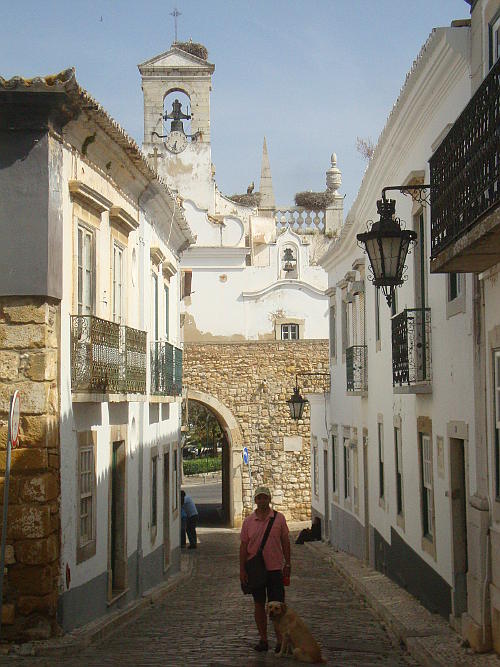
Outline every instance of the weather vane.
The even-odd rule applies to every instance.
[[[174,8],[173,12],[170,13],[170,15],[174,17],[175,33],[175,38],[174,43],[177,43],[177,20],[180,15],[182,15],[183,14],[177,10],[179,9],[175,8]]]

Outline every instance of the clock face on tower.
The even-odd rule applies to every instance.
[[[165,141],[165,145],[168,150],[173,153],[177,154],[183,151],[186,147],[188,143],[187,137],[183,132],[179,131],[175,130],[170,132]]]

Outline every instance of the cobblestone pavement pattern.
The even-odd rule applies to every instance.
[[[65,657],[23,658],[7,657],[11,666],[20,665],[34,667],[71,665],[75,667],[101,667],[112,665],[143,667],[149,666],[176,667],[183,665],[211,667],[228,666],[256,667],[263,665],[280,665],[301,664],[277,658],[271,650],[266,654],[257,654],[252,647],[258,641],[253,619],[252,597],[241,594],[238,577],[238,557],[239,537],[236,532],[214,531],[201,534],[202,543],[196,552],[184,553],[182,557],[194,559],[191,577],[172,590],[156,605],[100,644],[92,646],[80,654]],[[331,567],[306,547],[292,545],[292,584],[287,591],[287,602],[303,617],[322,647],[323,655],[329,665],[350,665],[358,667],[381,665],[392,667],[417,664],[403,649],[395,644],[372,612]],[[274,649],[274,634],[270,627],[270,646]]]

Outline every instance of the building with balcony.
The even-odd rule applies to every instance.
[[[3,413],[7,410],[10,393],[19,388],[21,399],[21,428],[19,444],[13,455],[6,577],[3,606],[3,637],[24,639],[48,637],[62,627],[66,632],[121,608],[180,570],[180,443],[182,372],[179,313],[179,255],[194,241],[179,201],[154,170],[136,144],[76,80],[74,70],[43,78],[0,80],[0,181],[2,237],[0,291],[0,379]]]
[[[470,41],[471,63],[471,86],[468,99],[455,121],[444,128],[443,136],[430,159],[431,198],[430,267],[433,277],[443,273],[451,290],[461,292],[463,285],[469,285],[472,293],[472,323],[469,340],[474,352],[467,395],[475,409],[475,429],[470,435],[473,448],[469,465],[469,491],[467,509],[467,609],[462,618],[462,634],[476,650],[486,650],[491,646],[500,653],[500,288],[499,284],[500,252],[500,0],[471,0],[471,32]]]
[[[451,278],[430,272],[432,210],[427,202],[407,194],[387,192],[387,196],[396,199],[396,210],[403,226],[416,232],[418,238],[407,259],[405,279],[389,308],[381,291],[373,287],[368,259],[357,244],[356,235],[366,229],[367,221],[376,219],[376,203],[384,186],[430,183],[429,160],[469,98],[470,61],[469,57],[470,21],[456,21],[450,27],[434,29],[414,62],[370,160],[356,198],[336,239],[319,261],[328,274],[331,391],[328,402],[309,396],[311,407],[312,511],[321,517],[326,541],[372,564],[458,628],[467,606],[467,542],[465,528],[469,500],[473,493],[475,410],[470,396],[473,361],[473,282],[470,275]]]

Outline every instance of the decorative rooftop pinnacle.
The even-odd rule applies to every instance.
[[[260,200],[259,209],[274,214],[275,206],[275,200],[270,166],[267,148],[266,138],[264,137],[261,168],[260,193],[261,198]]]
[[[327,190],[337,195],[337,191],[340,187],[342,183],[341,171],[337,166],[337,158],[336,153],[332,153],[331,158],[331,166],[326,172],[326,178]]]

